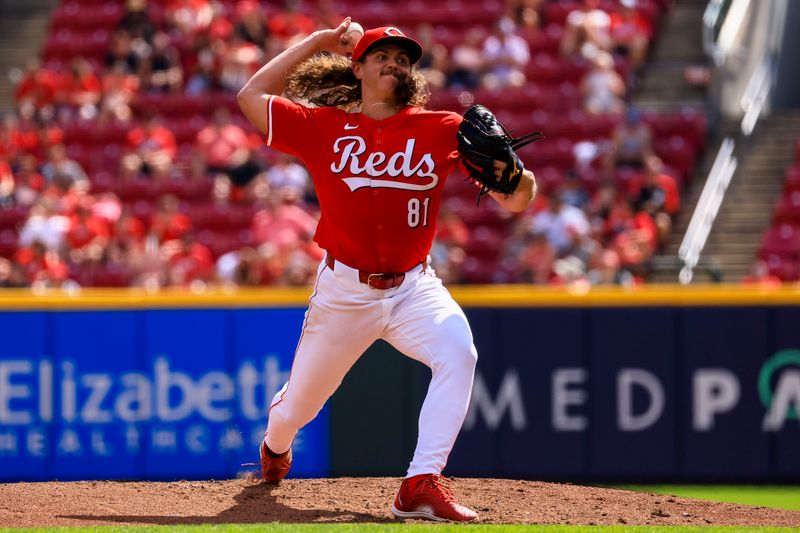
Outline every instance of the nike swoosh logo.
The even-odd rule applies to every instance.
[[[358,128],[358,125],[345,124],[344,127],[345,130],[352,130]]]

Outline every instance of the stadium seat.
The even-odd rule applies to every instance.
[[[800,226],[800,190],[796,190],[782,196],[778,201],[776,205],[773,218],[773,222],[776,224],[784,223],[796,226]]]
[[[17,229],[24,223],[28,216],[30,209],[28,206],[18,205],[5,209],[0,209],[0,230],[11,229]]]
[[[760,257],[766,257],[772,255],[783,257],[796,258],[800,257],[800,231],[797,226],[783,223],[770,227],[764,237],[759,252]]]
[[[18,249],[18,236],[17,232],[11,229],[0,230],[0,257],[11,258]]]

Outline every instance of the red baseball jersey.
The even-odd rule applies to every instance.
[[[267,145],[297,157],[305,163],[312,177],[321,207],[321,215],[314,240],[336,259],[351,267],[370,272],[405,272],[426,259],[432,244],[445,178],[456,166],[458,159],[456,133],[463,117],[453,112],[436,112],[410,106],[383,120],[374,120],[360,113],[348,113],[336,108],[307,108],[282,97],[270,96],[267,106],[268,118]]]

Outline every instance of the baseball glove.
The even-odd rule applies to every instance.
[[[492,112],[482,105],[473,105],[465,113],[457,134],[459,155],[464,167],[468,174],[468,178],[481,187],[476,201],[479,205],[481,198],[490,192],[496,192],[508,195],[515,191],[520,181],[525,166],[514,151],[532,142],[544,138],[542,132],[533,132],[516,138],[500,124]],[[494,164],[496,160],[507,164],[499,179],[495,174]]]

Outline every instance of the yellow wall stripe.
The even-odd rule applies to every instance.
[[[748,287],[716,284],[686,287],[675,285],[648,285],[632,288],[610,287],[596,287],[580,289],[521,285],[453,286],[449,289],[456,300],[464,307],[610,307],[691,306],[791,306],[800,305],[800,286],[788,286],[777,288]],[[70,293],[55,290],[37,292],[25,289],[0,289],[0,310],[99,309],[204,308],[306,307],[311,287],[297,288],[225,289],[218,288],[198,291],[183,289],[172,289],[150,292],[139,289],[83,289]]]

